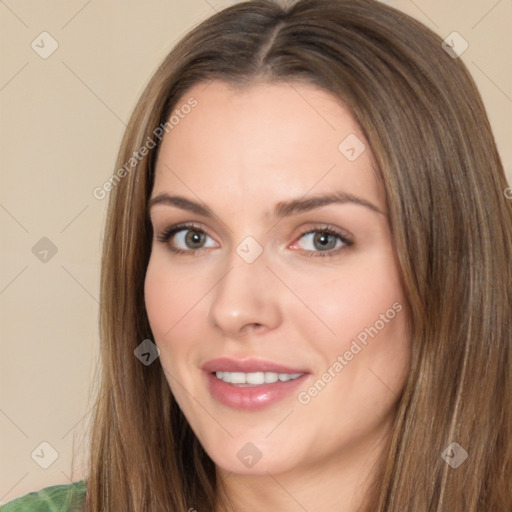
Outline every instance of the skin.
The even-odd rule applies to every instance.
[[[364,496],[393,421],[396,405],[410,368],[410,344],[407,329],[408,314],[387,219],[385,194],[374,172],[375,162],[367,141],[347,108],[330,93],[306,83],[254,84],[240,91],[220,81],[193,86],[177,105],[177,109],[192,96],[199,102],[162,140],[151,198],[163,193],[182,196],[206,205],[216,214],[212,219],[164,203],[151,207],[151,220],[155,234],[145,282],[145,297],[148,316],[169,386],[197,437],[215,463],[221,484],[239,511],[273,510],[290,511],[355,511]],[[237,411],[214,400],[205,385],[201,366],[211,358],[221,357],[266,359],[293,367],[307,368],[311,373],[299,391],[308,390],[330,368],[334,378],[306,404],[300,403],[296,393],[260,411]],[[337,190],[353,194],[374,204],[382,214],[356,203],[332,204],[280,219],[271,219],[265,214],[281,201],[325,194]],[[365,346],[338,372],[331,369],[361,332],[374,325],[395,302],[403,307]],[[165,244],[156,239],[166,228],[182,222],[192,222],[208,234],[203,242],[188,238],[196,232],[182,231]],[[337,147],[349,134],[355,134],[367,148],[352,162]],[[248,235],[256,239],[264,252],[249,264],[235,250]],[[325,247],[313,238],[327,225],[351,236],[354,245],[346,246],[334,236]],[[236,457],[239,450],[250,441],[261,451],[261,459],[249,469]],[[191,252],[187,254],[173,254],[171,245]],[[318,256],[328,248],[332,256]]]

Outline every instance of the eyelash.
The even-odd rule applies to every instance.
[[[337,238],[343,242],[344,246],[324,251],[309,251],[312,253],[307,255],[310,257],[331,257],[337,254],[341,251],[353,245],[353,241],[348,237],[330,226],[322,225],[324,226],[317,226],[300,234],[297,240],[299,240],[306,235],[317,232],[337,237]],[[192,224],[179,224],[165,229],[157,238],[158,241],[166,245],[172,237],[179,232],[190,230],[210,236],[201,228]],[[193,249],[185,250],[173,247],[169,245],[169,249],[176,254],[193,255],[206,248]]]

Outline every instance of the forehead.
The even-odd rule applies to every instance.
[[[175,105],[172,128],[163,138],[156,167],[154,192],[190,192],[205,198],[221,194],[231,199],[263,197],[269,199],[276,194],[276,200],[342,188],[349,193],[365,194],[366,198],[385,208],[384,200],[376,176],[374,159],[364,135],[346,106],[332,94],[313,85],[301,83],[257,83],[239,90],[222,81],[195,84]],[[181,108],[187,104],[196,104],[193,108]],[[362,154],[353,159],[354,151]]]

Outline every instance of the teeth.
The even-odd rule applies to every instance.
[[[216,377],[225,382],[233,384],[261,385],[265,383],[276,383],[278,380],[284,382],[295,379],[303,375],[303,373],[289,374],[285,373],[265,372],[253,372],[249,373],[237,372],[227,372],[217,371],[215,373]]]

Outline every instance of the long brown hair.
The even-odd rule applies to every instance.
[[[153,339],[144,304],[144,280],[151,249],[152,229],[147,213],[161,128],[176,110],[190,101],[186,93],[192,85],[216,79],[241,87],[260,81],[305,81],[332,93],[350,108],[374,152],[387,200],[390,226],[410,311],[412,357],[410,374],[399,401],[393,432],[366,503],[365,512],[418,511],[510,512],[512,508],[512,202],[505,197],[507,182],[481,97],[464,64],[443,50],[441,38],[406,14],[373,0],[303,0],[288,2],[253,0],[224,9],[198,25],[177,44],[151,78],[130,119],[117,160],[116,175],[110,193],[102,259],[100,321],[101,353],[101,382],[94,414],[86,503],[86,511],[213,511],[220,497],[213,462],[203,450],[173,398],[158,359],[146,367],[133,354],[144,339]],[[457,469],[448,459],[468,455]],[[151,139],[155,144],[141,157],[140,149]]]

